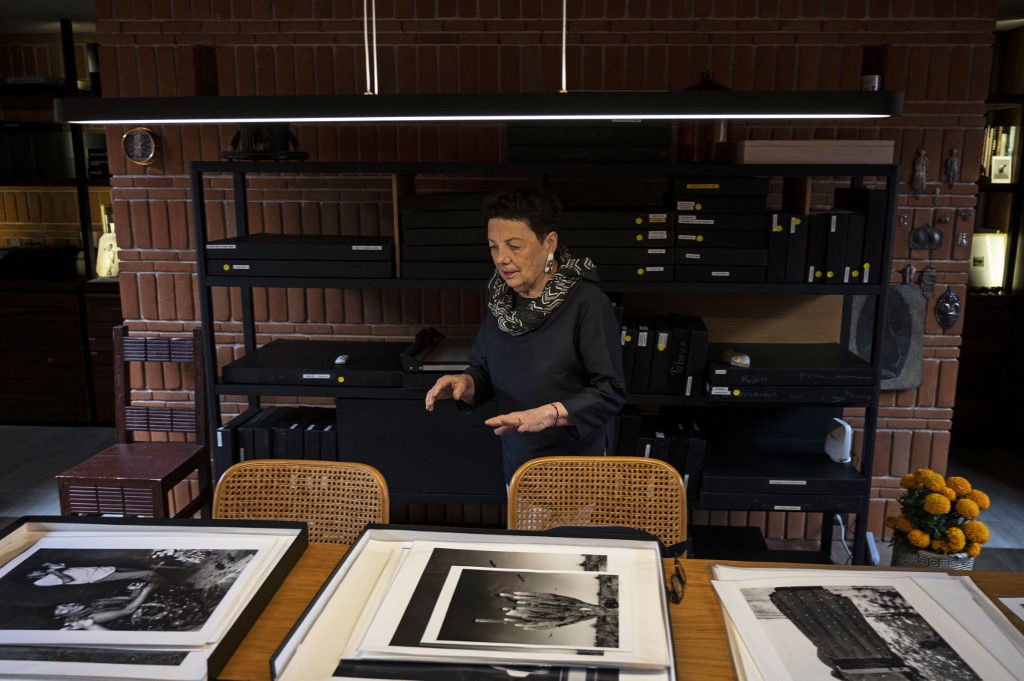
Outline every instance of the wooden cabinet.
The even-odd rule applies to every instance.
[[[120,307],[116,284],[94,284],[78,279],[51,281],[0,281],[0,386],[0,422],[16,423],[90,424],[112,422],[112,398],[102,397],[112,390],[112,362],[104,354],[104,347],[108,355],[112,327],[119,323]],[[98,410],[98,401],[105,404]]]

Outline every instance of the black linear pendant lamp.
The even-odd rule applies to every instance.
[[[566,4],[563,0],[561,92],[539,93],[419,94],[378,94],[375,0],[364,0],[364,37],[367,86],[364,95],[264,96],[213,96],[137,98],[67,98],[54,101],[56,121],[69,123],[114,125],[121,124],[302,123],[393,123],[556,121],[618,121],[716,119],[841,119],[893,117],[902,113],[902,92],[868,91],[747,92],[737,91],[568,91],[566,85]]]

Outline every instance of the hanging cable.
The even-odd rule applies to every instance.
[[[375,0],[369,0],[369,12],[368,8],[368,0],[363,0],[365,70],[366,68],[366,89],[364,94],[371,95],[378,94],[378,82],[376,29]],[[371,20],[372,22],[372,58],[370,44]],[[371,58],[372,60],[372,79],[371,76]]]
[[[561,53],[561,93],[567,93],[566,61],[566,46],[567,24],[567,0],[563,0],[562,32]]]

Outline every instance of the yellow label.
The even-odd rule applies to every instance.
[[[694,210],[698,211],[702,210],[702,204],[698,203],[695,203],[694,206]]]
[[[858,271],[860,270],[852,270],[851,273],[851,277],[855,278],[859,277],[860,272]]]
[[[802,224],[802,220],[799,218],[793,218],[793,222],[797,225]]]
[[[225,271],[229,271],[231,268],[232,267],[228,264],[224,264],[223,267],[223,268]]]
[[[829,279],[834,277],[834,273],[832,271],[828,271],[826,274],[826,278],[830,278]]]
[[[635,224],[640,225],[644,224],[643,223],[643,219],[639,217],[635,218]]]
[[[784,228],[780,225],[779,225],[776,224],[773,228],[772,232],[782,232]]]
[[[340,376],[336,379],[339,383],[343,383],[345,381],[345,377],[344,376]]]
[[[721,185],[718,183],[692,183],[694,184],[687,183],[686,186],[687,189],[719,189]]]
[[[737,397],[741,395],[741,391],[738,389],[733,389],[732,394]]]
[[[700,242],[703,241],[703,236],[701,235],[697,235],[696,240],[696,241]]]
[[[625,340],[628,344],[628,342],[632,342],[633,338],[632,336],[627,334],[625,337]]]
[[[645,271],[644,268],[638,268],[636,271],[639,276],[641,276],[643,275]]]
[[[820,271],[815,271],[814,276],[815,278],[819,278],[822,276],[822,272]]]
[[[870,269],[870,264],[868,263],[864,263],[863,265],[863,269],[866,270]]]
[[[639,233],[635,235],[635,240],[639,242],[643,241],[644,237],[642,236],[644,235]]]

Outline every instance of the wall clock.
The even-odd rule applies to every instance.
[[[149,128],[137,127],[126,132],[122,139],[122,149],[126,158],[137,165],[149,165],[155,162],[158,149],[156,136]]]

